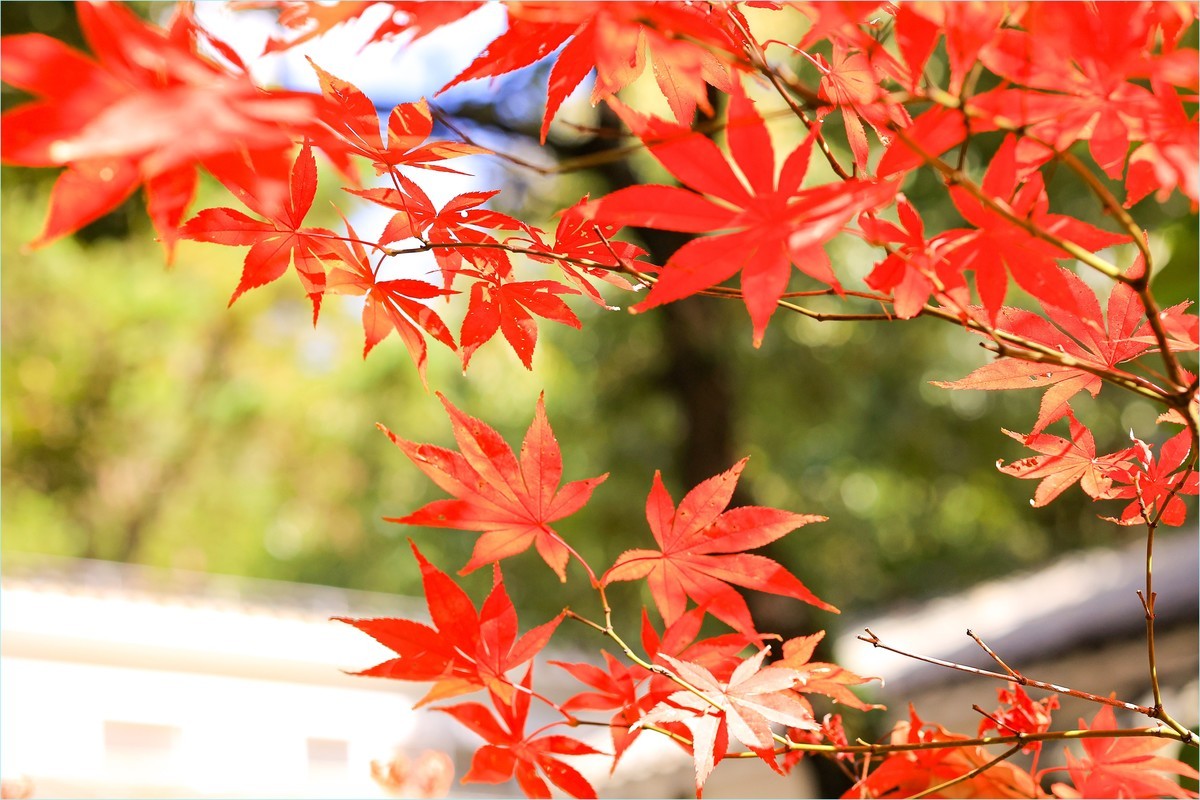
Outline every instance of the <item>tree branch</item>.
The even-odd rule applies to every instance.
[[[1120,708],[1154,718],[1158,718],[1152,708],[1059,685],[1030,678],[1005,666],[1009,671],[1005,673],[1000,673],[928,656],[919,655],[884,643],[869,629],[865,629],[865,635],[858,635],[858,639],[874,646],[912,659],[958,671],[969,673],[978,676],[1013,682],[1071,696],[1096,703]]]

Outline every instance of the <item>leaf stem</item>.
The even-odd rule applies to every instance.
[[[810,101],[817,97],[804,86],[802,92],[784,82],[782,76],[768,64],[764,51],[739,19],[733,18],[734,24],[752,45],[753,49],[747,48],[751,63],[770,83],[792,112],[807,128],[835,174],[844,181],[854,177],[841,166],[821,132],[819,121],[811,119],[803,108],[795,101],[789,88],[795,90]]]

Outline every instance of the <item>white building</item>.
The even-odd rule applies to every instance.
[[[397,746],[415,756],[429,747],[455,753],[475,745],[446,717],[411,710],[422,685],[349,676],[341,670],[365,668],[389,657],[389,651],[349,626],[328,620],[330,616],[421,616],[425,608],[411,599],[346,592],[333,589],[171,572],[100,562],[40,560],[23,569],[6,560],[0,597],[0,770],[11,792],[31,784],[35,796],[86,797],[386,797],[370,776],[370,760],[388,758]]]

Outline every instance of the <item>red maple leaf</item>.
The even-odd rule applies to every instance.
[[[506,699],[492,693],[492,701],[497,715],[480,703],[468,703],[434,709],[447,713],[485,739],[487,743],[476,751],[469,771],[462,779],[463,783],[502,783],[514,777],[528,798],[551,798],[551,792],[539,772],[557,787],[576,798],[594,798],[597,794],[583,774],[557,757],[598,754],[597,750],[574,738],[558,735],[539,736],[525,732],[530,700],[531,666],[522,681],[520,690],[514,692]]]
[[[994,327],[1065,354],[1075,363],[1099,370],[1110,370],[1119,364],[1156,349],[1154,338],[1145,336],[1149,331],[1137,293],[1127,283],[1115,283],[1107,303],[1107,322],[1094,292],[1073,271],[1057,268],[1072,297],[1072,310],[1068,311],[1048,303],[1042,303],[1045,316],[1020,308],[1002,307],[995,316]],[[1036,434],[1068,412],[1070,399],[1085,389],[1094,397],[1099,393],[1103,382],[1099,376],[1080,367],[1035,362],[1014,357],[1002,357],[975,370],[964,378],[953,381],[932,383],[942,388],[992,390],[1045,389],[1037,420],[1031,432]]]
[[[562,710],[569,712],[587,710],[616,712],[609,721],[614,750],[613,770],[622,755],[642,731],[635,723],[657,702],[651,694],[639,695],[638,690],[646,676],[640,667],[630,667],[602,649],[605,665],[603,669],[593,664],[552,661],[548,663],[562,668],[578,680],[594,690],[577,693],[562,704]]]
[[[641,640],[649,660],[653,661],[660,653],[701,665],[722,680],[727,680],[741,660],[740,655],[748,646],[758,641],[758,637],[745,632],[736,631],[708,638],[697,640],[707,612],[705,606],[698,606],[685,612],[665,628],[661,636],[657,633],[644,607],[642,611]],[[660,691],[668,686],[667,693],[674,690],[675,685],[667,678],[657,675],[651,679],[655,682],[654,691]]]
[[[595,68],[597,75],[592,94],[593,104],[625,87],[643,72],[647,61],[646,50],[661,90],[680,124],[689,124],[697,105],[711,115],[707,94],[708,84],[729,92],[733,67],[742,62],[740,38],[728,18],[742,19],[736,9],[683,4],[646,2],[608,3],[604,2],[550,3],[534,2],[508,5],[509,28],[487,46],[482,54],[440,91],[469,80],[502,75],[534,64],[565,44],[550,72],[546,107],[540,137],[544,143],[550,122],[566,97]]]
[[[879,86],[880,77],[866,55],[856,51],[850,51],[835,42],[833,46],[832,64],[819,54],[815,56],[804,53],[817,68],[822,76],[818,93],[820,99],[830,102],[831,107],[822,107],[818,112],[818,118],[825,117],[834,107],[841,111],[849,145],[859,172],[867,172],[869,153],[869,146],[862,120],[866,120],[886,146],[893,137],[886,131],[890,126],[905,127],[912,121],[903,107],[889,101],[890,95]]]
[[[864,281],[874,290],[893,293],[895,314],[902,319],[908,319],[918,315],[932,294],[960,313],[968,304],[969,292],[962,274],[950,264],[943,251],[946,243],[939,236],[926,241],[923,223],[916,209],[902,195],[898,195],[897,210],[901,228],[870,213],[861,215],[858,222],[864,238],[875,245],[896,244],[900,246],[889,248],[889,254],[876,265]]]
[[[699,484],[688,493],[676,508],[657,471],[647,501],[646,511],[652,534],[662,550],[626,550],[603,576],[602,583],[645,579],[667,626],[682,617],[689,597],[715,616],[742,633],[756,630],[744,599],[730,584],[794,598],[836,613],[836,609],[816,597],[797,578],[772,559],[743,552],[767,544],[804,525],[825,520],[822,516],[797,514],[777,509],[748,506],[725,511],[747,459],[742,459],[729,470]]]
[[[327,124],[352,153],[370,159],[378,175],[402,165],[446,172],[457,172],[433,162],[464,156],[491,152],[483,148],[460,142],[439,141],[425,144],[433,129],[433,119],[427,103],[422,99],[415,103],[402,103],[394,107],[388,118],[386,138],[381,137],[379,115],[374,103],[354,85],[327,72],[309,59],[309,63],[317,74],[323,96],[328,102]]]
[[[380,426],[405,455],[440,487],[457,498],[435,501],[404,517],[387,519],[396,523],[482,532],[464,572],[526,551],[531,545],[564,582],[566,563],[574,551],[549,524],[573,514],[585,505],[595,488],[608,474],[559,486],[563,470],[561,452],[546,417],[543,398],[539,397],[532,423],[524,439],[519,462],[509,446],[492,427],[463,413],[438,393],[450,417],[461,453],[402,439]]]
[[[1055,796],[1063,798],[1108,797],[1154,797],[1195,798],[1198,794],[1183,789],[1179,784],[1162,773],[1168,773],[1192,779],[1200,779],[1200,773],[1181,761],[1154,753],[1169,745],[1170,741],[1129,737],[1108,739],[1090,738],[1080,740],[1085,755],[1080,759],[1064,748],[1067,766],[1049,769],[1042,772],[1067,770],[1073,785],[1054,783],[1051,788]],[[1099,710],[1089,726],[1083,719],[1079,719],[1079,729],[1104,730],[1118,728],[1111,707],[1106,705]]]
[[[468,262],[476,267],[505,273],[511,268],[507,253],[499,249],[499,241],[488,231],[505,230],[529,231],[527,225],[504,213],[480,207],[497,194],[499,190],[462,193],[450,200],[439,210],[420,186],[397,172],[391,175],[400,188],[374,188],[348,191],[371,202],[397,211],[385,228],[380,238],[381,245],[408,239],[441,246],[433,248],[433,253],[442,271],[446,288],[450,288],[454,278]]]
[[[926,159],[910,145],[910,141],[928,156],[940,156],[951,148],[961,144],[968,137],[967,118],[962,110],[936,105],[914,119],[904,131],[904,136],[895,138],[880,160],[875,173],[880,178],[895,177],[923,165]]]
[[[726,682],[719,681],[710,671],[697,664],[659,654],[694,691],[676,691],[642,718],[641,724],[682,723],[691,731],[696,783],[698,795],[715,765],[723,757],[729,735],[746,745],[774,769],[780,771],[775,757],[773,733],[769,724],[776,723],[807,730],[819,730],[806,704],[800,701],[790,690],[802,677],[794,670],[773,665],[762,668],[762,662],[770,649],[765,647],[754,656],[741,662]]]
[[[897,44],[913,78],[911,89],[915,88],[940,37],[944,34],[950,71],[949,91],[956,95],[960,94],[965,78],[978,59],[980,51],[1000,33],[1002,21],[1009,11],[1004,4],[984,2],[943,3],[939,2],[913,2],[901,4],[896,14],[895,27]]]
[[[454,269],[454,274],[477,279],[471,289],[468,308],[463,320],[460,338],[464,371],[474,352],[500,331],[527,369],[532,369],[532,358],[537,339],[537,327],[533,315],[561,323],[577,329],[582,327],[580,320],[559,295],[581,293],[576,289],[553,280],[514,281],[511,264],[503,251],[465,247],[456,251],[478,267],[462,265]],[[537,228],[522,226],[528,238],[514,237],[508,241],[530,242],[535,250],[548,251]],[[473,237],[478,241],[495,241],[489,237],[470,228],[458,228],[454,235],[461,239]],[[563,265],[564,273],[599,297],[594,288],[578,273]],[[495,213],[482,210],[477,212],[463,211],[458,215],[463,224],[473,220],[472,213],[487,214]],[[500,226],[509,224],[507,215],[501,215]]]
[[[994,325],[1008,288],[1008,272],[1016,283],[1044,304],[1056,306],[1068,313],[1077,313],[1075,293],[1054,262],[1069,256],[1066,252],[1032,234],[1000,214],[988,208],[961,186],[951,186],[949,190],[955,207],[975,229],[958,229],[944,232],[941,237],[954,243],[946,256],[957,269],[973,271],[979,296]],[[1042,230],[1094,252],[1106,246],[1127,241],[1127,237],[1101,230],[1070,216],[1050,213],[1044,181],[1039,172],[1034,172],[1023,182],[1018,180],[1017,137],[1009,135],[991,162],[981,185],[984,192],[1013,214]]]
[[[819,0],[808,2],[802,0],[793,4],[808,22],[810,26],[796,46],[803,49],[826,39],[847,48],[871,49],[873,38],[870,31],[863,27],[880,27],[876,21],[884,14],[894,13],[886,4],[869,0]]]
[[[1038,701],[1032,700],[1018,683],[1010,682],[1007,688],[996,689],[1001,707],[981,720],[978,731],[980,737],[984,736],[990,731],[999,736],[1040,733],[1049,730],[1052,723],[1051,712],[1059,707],[1058,696],[1053,694]],[[1042,747],[1043,742],[1033,741],[1021,749],[1026,753],[1038,753]]]
[[[487,274],[465,269],[460,273],[480,278],[472,287],[460,334],[464,371],[473,353],[499,330],[527,369],[532,369],[532,359],[537,339],[535,315],[579,329],[583,324],[559,295],[564,294],[577,294],[578,290],[552,280],[517,281],[493,273]]]
[[[270,205],[249,193],[231,186],[246,205],[265,219],[254,219],[236,210],[224,207],[204,209],[182,227],[180,235],[187,239],[233,246],[249,246],[241,279],[230,300],[231,305],[244,291],[270,283],[283,275],[293,262],[298,275],[313,304],[315,322],[326,283],[325,269],[321,262],[336,235],[328,229],[301,227],[314,199],[317,185],[317,167],[310,146],[306,143],[297,156],[291,171],[290,195],[281,205]]]
[[[840,288],[823,247],[856,215],[892,200],[898,184],[850,180],[801,190],[813,144],[811,137],[788,156],[776,181],[773,146],[760,114],[737,87],[730,97],[728,139],[733,161],[745,178],[744,182],[710,139],[685,127],[643,116],[619,105],[614,106],[627,124],[667,170],[689,188],[647,185],[621,189],[595,202],[592,214],[597,221],[617,225],[633,225],[692,233],[722,232],[694,239],[672,254],[646,299],[633,308],[640,311],[683,298],[723,282],[741,271],[741,290],[753,324],[755,346],[760,345],[766,326],[789,282],[793,262],[807,275],[836,288]]]
[[[353,228],[347,223],[349,243],[338,239],[329,242],[326,257],[336,259],[348,268],[335,267],[328,273],[326,291],[337,294],[366,295],[361,318],[366,338],[363,353],[364,359],[376,344],[394,330],[404,343],[424,382],[427,348],[419,327],[453,350],[455,346],[452,334],[438,315],[425,302],[437,297],[454,293],[424,281],[409,279],[379,280],[377,268],[372,267],[365,246],[359,241]]]
[[[1184,466],[1190,454],[1191,439],[1189,431],[1184,430],[1167,440],[1162,446],[1157,459],[1152,456],[1149,445],[1136,438],[1130,451],[1131,457],[1125,460],[1121,468],[1111,472],[1112,481],[1119,485],[1110,492],[1109,497],[1133,500],[1123,511],[1119,520],[1109,520],[1125,525],[1140,524],[1156,517],[1164,524],[1174,526],[1182,525],[1186,518],[1186,507],[1181,495],[1196,495],[1200,489],[1200,476],[1194,468]]]
[[[1129,157],[1125,182],[1126,194],[1125,207],[1130,207],[1155,190],[1157,202],[1164,203],[1173,189],[1177,189],[1191,200],[1193,212],[1200,201],[1200,154],[1194,144],[1200,136],[1200,122],[1195,115],[1189,117],[1180,98],[1173,87],[1155,84],[1154,91],[1159,101],[1158,113],[1146,120],[1147,130],[1144,143],[1137,147]]]
[[[166,32],[144,22],[118,3],[81,3],[76,7],[81,28],[96,61],[43,34],[25,34],[3,38],[0,72],[4,81],[38,97],[4,114],[0,132],[0,152],[5,163],[33,166],[67,166],[53,189],[46,226],[34,245],[42,245],[77,229],[116,207],[140,184],[145,186],[151,219],[169,251],[175,240],[175,230],[195,192],[197,163],[221,177],[223,158],[254,150],[263,159],[283,160],[295,133],[317,135],[315,120],[319,114],[321,99],[303,93],[259,90],[248,78],[199,53],[201,32],[192,20],[190,6],[181,3]],[[205,33],[206,42],[223,54],[233,53],[227,46]]]
[[[334,618],[360,629],[397,653],[398,657],[354,674],[410,681],[432,681],[433,685],[417,706],[485,688],[510,703],[517,692],[506,673],[528,661],[544,647],[563,618],[562,614],[518,637],[518,623],[516,611],[507,593],[498,566],[495,571],[493,589],[478,611],[466,593],[454,580],[428,562],[410,541],[421,570],[425,594],[433,627],[412,620],[385,618],[366,619]]]
[[[816,693],[825,695],[837,702],[855,709],[866,711],[885,708],[881,705],[867,703],[859,699],[848,687],[881,679],[874,677],[863,677],[835,664],[823,662],[810,662],[815,649],[825,635],[824,630],[812,635],[793,638],[783,643],[783,657],[772,665],[794,670],[801,678],[793,690],[801,694]]]
[[[1085,493],[1094,499],[1106,499],[1112,497],[1112,483],[1118,471],[1129,467],[1134,448],[1129,448],[1097,458],[1094,438],[1090,430],[1077,420],[1068,405],[1066,415],[1070,428],[1070,440],[1044,433],[1025,435],[1004,430],[1005,434],[1043,455],[1022,459],[1006,466],[998,460],[997,465],[1001,472],[1020,478],[1041,480],[1030,503],[1035,507],[1045,506],[1074,483],[1078,482]]]
[[[1154,92],[1133,81],[1153,77],[1195,89],[1196,53],[1153,53],[1157,23],[1150,4],[1100,4],[1084,9],[1056,3],[1027,5],[1020,16],[1023,30],[1007,27],[978,55],[989,70],[1027,88],[998,89],[973,99],[972,106],[990,116],[1003,116],[1061,152],[1078,140],[1087,140],[1095,162],[1113,179],[1121,178],[1131,142],[1146,136],[1144,121],[1160,115],[1160,100]],[[1174,60],[1190,61],[1190,69],[1174,70]]]
[[[618,229],[610,225],[597,226],[585,213],[589,199],[586,194],[580,201],[558,213],[559,218],[553,244],[547,244],[536,228],[527,229],[528,238],[514,237],[509,242],[521,242],[530,250],[546,254],[545,256],[528,254],[535,261],[558,264],[565,277],[580,288],[586,297],[600,305],[606,305],[599,292],[590,281],[597,278],[627,290],[632,288],[630,283],[614,270],[623,268],[646,253],[643,249],[631,243],[613,239]],[[553,256],[592,261],[612,268],[582,266]]]

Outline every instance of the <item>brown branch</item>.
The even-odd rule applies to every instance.
[[[966,738],[953,740],[888,743],[870,743],[859,740],[859,744],[847,745],[819,744],[789,741],[783,747],[774,751],[777,756],[791,751],[831,755],[850,754],[889,755],[894,753],[995,745],[1015,745],[1024,746],[1032,742],[1063,741],[1090,739],[1149,738],[1165,739],[1187,743],[1187,739],[1174,730],[1160,727],[1148,728],[1096,729],[1076,729],[998,736]],[[754,752],[741,754],[730,754],[726,757],[758,757]]]
[[[1010,667],[976,634],[970,628],[965,632],[1003,669],[1011,676],[1015,679],[1019,678],[1020,673]]]
[[[1185,737],[1184,741],[1190,744],[1196,743],[1194,734],[1171,716],[1163,707],[1161,689],[1157,671],[1157,661],[1155,631],[1155,603],[1157,595],[1153,588],[1153,553],[1155,534],[1159,520],[1169,500],[1165,501],[1153,520],[1148,517],[1140,488],[1137,487],[1137,496],[1147,527],[1147,536],[1145,566],[1145,590],[1137,593],[1144,610],[1149,673],[1153,700],[1150,716],[1158,719]],[[1184,482],[1182,479],[1175,488],[1181,488]]]
[[[1148,380],[1120,369],[1096,366],[1016,334],[993,328],[974,318],[963,319],[957,315],[937,306],[926,305],[916,316],[934,318],[972,329],[992,337],[995,344],[982,343],[985,347],[1002,356],[1075,369],[1092,374],[1112,384],[1152,400],[1171,406],[1170,393]],[[806,316],[817,321],[904,321],[892,314],[839,314],[818,312],[782,299],[776,303],[779,308]],[[715,287],[697,293],[701,295],[740,299],[744,296],[739,289],[728,287]],[[844,292],[848,296],[861,297],[883,303],[891,303],[891,298],[865,293]],[[829,290],[818,294],[830,295]],[[1020,350],[1013,349],[1010,345],[1016,345]]]
[[[1067,354],[1004,331],[994,330],[993,342],[980,342],[982,346],[998,355],[1038,363],[1043,363],[1075,369],[1095,375],[1103,380],[1147,398],[1171,406],[1171,394],[1151,381],[1120,369],[1099,367],[1077,359]],[[1016,343],[1021,349],[1016,351],[1006,343]],[[969,326],[987,332],[987,328]]]
[[[1137,493],[1147,528],[1145,566],[1145,590],[1137,592],[1144,609],[1148,655],[1148,664],[1152,693],[1154,710],[1162,710],[1162,697],[1157,671],[1155,637],[1155,602],[1157,596],[1153,589],[1153,554],[1155,534],[1157,527],[1157,520],[1149,520],[1139,486]]]
[[[926,305],[917,316],[932,317],[987,334],[994,340],[994,344],[982,343],[999,355],[1074,369],[1090,373],[1112,384],[1174,408],[1171,394],[1147,379],[1115,368],[1099,367],[1013,333],[993,328],[973,318],[964,319],[938,306]],[[647,285],[655,284],[659,278],[640,271],[619,259],[617,265],[499,242],[465,244],[457,242],[422,242],[416,246],[394,249],[375,246],[385,255],[395,256],[428,252],[437,249],[496,249],[518,255],[551,259],[583,267],[626,274]],[[898,322],[903,320],[891,313],[839,313],[821,312],[793,303],[781,297],[776,307],[822,322],[833,321],[867,321]],[[699,291],[697,295],[731,299],[744,299],[740,288],[716,286]],[[843,296],[850,296],[889,304],[890,299],[880,295],[862,292],[843,292]],[[786,296],[828,296],[838,294],[830,290],[793,293]],[[1009,344],[1019,346],[1019,351],[1011,348]]]
[[[1055,152],[1055,156],[1080,178],[1132,239],[1135,245],[1142,255],[1148,275],[1152,267],[1152,256],[1142,230],[1130,214],[1096,175],[1089,169],[1071,152],[1056,150],[1041,140],[1025,134],[1026,138],[1036,142]]]
[[[1156,300],[1149,287],[1150,267],[1148,261],[1141,277],[1133,280],[1129,283],[1138,293],[1148,322],[1154,335],[1170,381],[1177,391],[1182,406],[1181,411],[1185,410],[1191,396],[1195,391],[1194,387],[1189,391],[1183,383],[1183,373],[1174,352],[1170,347],[1168,336],[1162,322],[1161,313]]]
[[[1030,678],[1020,673],[1012,674],[996,672],[928,656],[919,655],[884,643],[869,629],[865,629],[866,635],[858,635],[858,639],[872,645],[905,657],[954,670],[989,678],[1007,681],[1068,695],[1100,704],[1116,707],[1158,719],[1153,708],[1132,703]]]

